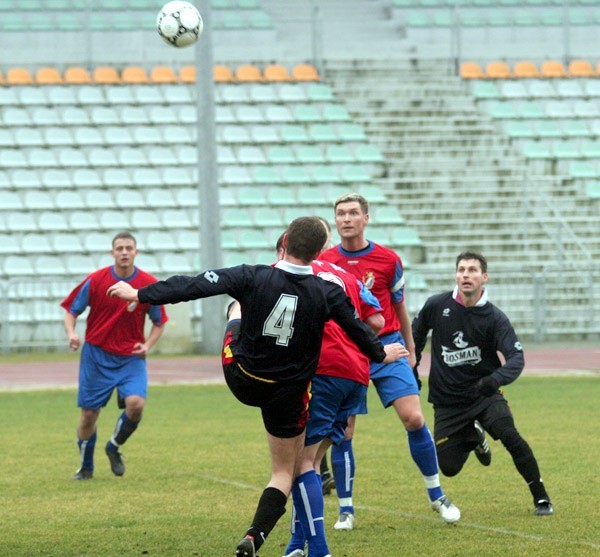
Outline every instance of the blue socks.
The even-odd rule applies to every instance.
[[[338,445],[332,445],[331,450],[331,459],[334,479],[340,506],[340,514],[346,512],[354,515],[354,509],[352,499],[353,484],[355,472],[355,461],[352,446],[352,439],[344,440]]]
[[[411,455],[422,474],[426,485],[430,501],[432,502],[443,496],[443,492],[440,485],[437,458],[434,441],[428,428],[425,423],[421,429],[413,431],[407,431],[408,435],[408,442]]]
[[[324,557],[330,553],[326,542],[324,524],[324,504],[321,480],[313,469],[297,477],[292,488],[292,494],[296,518],[300,524],[303,536],[308,543],[308,553],[314,557]],[[304,543],[300,541],[299,532],[296,538],[294,534],[286,552],[290,552],[294,549],[304,549]],[[296,532],[301,529],[296,527]]]
[[[96,431],[94,431],[93,435],[87,440],[78,439],[78,445],[81,457],[81,467],[90,470],[94,470],[94,453],[97,435]]]

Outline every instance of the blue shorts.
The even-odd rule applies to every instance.
[[[355,410],[363,405],[366,411],[366,403],[367,385],[348,379],[316,374],[312,380],[312,396],[309,407],[309,419],[307,424],[305,445],[310,446],[326,438],[331,439],[335,444],[339,444],[344,438],[349,416],[356,414]]]
[[[120,356],[109,353],[96,346],[85,343],[82,349],[79,371],[78,407],[93,410],[106,406],[115,388],[121,398],[134,395],[146,398],[147,392],[147,374],[146,359],[138,356]]]
[[[410,395],[419,394],[418,386],[412,369],[407,358],[402,358],[390,364],[385,364],[371,363],[370,368],[371,379],[385,408],[389,407],[396,399]],[[397,342],[405,344],[400,332],[395,332],[379,337],[382,343],[385,345]]]

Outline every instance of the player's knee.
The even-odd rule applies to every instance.
[[[528,450],[528,444],[522,437],[516,428],[512,418],[503,418],[492,424],[491,431],[501,442],[506,449],[512,454],[523,452]]]
[[[141,420],[145,402],[144,398],[137,396],[130,396],[125,399],[126,407],[126,413],[129,419],[135,421],[139,421]]]
[[[410,431],[415,431],[420,429],[424,426],[425,422],[423,415],[420,411],[414,411],[410,413],[400,416],[400,420],[401,419],[406,429]]]

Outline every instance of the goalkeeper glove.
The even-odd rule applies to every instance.
[[[484,377],[479,380],[476,386],[480,394],[487,397],[494,395],[498,390],[500,385],[494,377],[490,375]]]

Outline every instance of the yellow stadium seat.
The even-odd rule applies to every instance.
[[[173,69],[167,66],[157,66],[153,67],[150,73],[150,81],[154,83],[173,83],[177,82],[177,77]]]
[[[146,71],[143,67],[139,66],[128,66],[123,69],[121,74],[121,78],[124,83],[131,84],[145,84],[149,83],[149,79],[148,75]]]
[[[37,70],[35,75],[35,79],[36,83],[41,84],[59,84],[63,83],[63,79],[61,74],[57,68],[51,67],[42,67]]]
[[[495,61],[487,64],[486,67],[486,76],[491,79],[505,79],[513,77],[513,75],[510,69],[506,63],[499,61]]]
[[[33,84],[34,82],[33,78],[31,74],[28,69],[24,68],[16,67],[8,70],[6,77],[6,82],[10,85],[22,85]]]
[[[292,74],[293,78],[298,81],[320,81],[320,77],[315,67],[310,64],[299,64],[294,66]]]
[[[513,69],[513,73],[514,77],[521,78],[539,78],[540,74],[536,66],[533,62],[529,61],[519,61],[515,63]]]
[[[243,82],[253,82],[264,81],[260,70],[257,66],[250,64],[246,64],[238,67],[235,72],[235,76],[236,80]]]
[[[187,65],[182,67],[179,72],[179,81],[187,83],[194,83],[196,80],[196,70],[195,66],[191,65]]]
[[[221,83],[234,82],[234,76],[232,70],[228,66],[224,65],[215,65],[213,69],[213,77],[215,82]]]
[[[63,77],[65,83],[72,84],[87,84],[92,82],[92,79],[87,69],[83,67],[73,66],[67,68],[64,73]]]
[[[288,70],[285,66],[278,64],[271,64],[266,66],[263,72],[264,77],[266,81],[275,82],[284,82],[291,81],[291,76]]]
[[[117,70],[113,67],[109,66],[99,66],[93,70],[93,81],[98,84],[118,84],[121,82],[120,77]]]
[[[553,78],[558,78],[567,77],[567,73],[562,62],[555,60],[551,60],[542,63],[540,70],[542,77]]]
[[[592,66],[588,61],[584,60],[573,60],[569,63],[568,70],[568,75],[571,77],[595,77],[596,75]]]
[[[468,61],[461,64],[460,73],[462,79],[482,79],[486,77],[481,67],[478,63]]]

